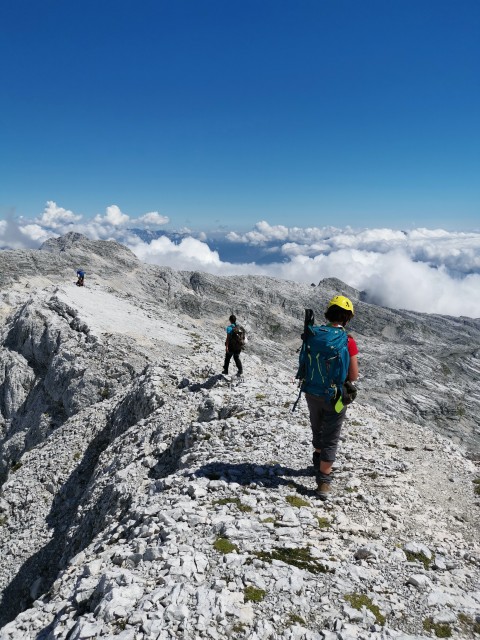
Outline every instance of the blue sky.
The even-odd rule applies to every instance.
[[[480,3],[476,0],[390,0],[241,0],[101,1],[17,0],[2,3],[0,10],[0,216],[39,217],[48,200],[87,219],[102,214],[113,204],[132,217],[155,211],[169,218],[169,228],[212,229],[216,227],[245,231],[262,219],[273,225],[387,227],[397,229],[419,227],[480,230]]]

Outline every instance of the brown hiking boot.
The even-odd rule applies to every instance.
[[[323,482],[318,484],[316,491],[317,496],[321,499],[326,501],[329,497],[331,490],[331,482]]]

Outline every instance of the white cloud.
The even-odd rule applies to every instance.
[[[226,236],[227,239],[233,242],[238,242],[246,244],[261,245],[274,241],[286,241],[289,237],[289,229],[282,225],[277,225],[271,226],[267,221],[261,221],[255,224],[254,230],[248,232],[244,234],[238,234],[235,232],[229,232]]]
[[[151,243],[139,242],[128,247],[143,261],[155,264],[165,265],[182,270],[202,270],[216,273],[220,271],[222,267],[218,252],[210,249],[207,244],[191,237],[184,238],[179,244],[172,242],[166,235],[152,241]]]
[[[226,239],[232,242],[255,245],[263,245],[272,242],[295,242],[309,244],[312,242],[317,242],[337,233],[341,232],[341,230],[330,227],[319,228],[313,227],[304,228],[296,227],[289,228],[282,225],[271,225],[265,221],[261,221],[256,223],[253,230],[242,234],[233,231],[226,234]]]
[[[20,233],[24,234],[27,238],[35,243],[41,244],[49,238],[53,236],[57,236],[59,234],[53,234],[38,224],[28,224],[20,227],[19,228]]]
[[[246,240],[244,240],[242,235],[234,231],[231,231],[226,234],[225,238],[230,241],[234,243],[246,243]]]
[[[84,221],[82,216],[74,213],[59,206],[53,201],[48,201],[42,214],[33,220],[28,220],[24,218],[15,219],[10,215],[7,220],[0,225],[0,240],[12,248],[32,247],[37,246],[50,237],[55,237],[72,231],[82,233],[92,239],[116,240],[120,242],[134,242],[135,237],[124,227],[128,225],[142,228],[157,227],[169,223],[168,217],[155,212],[149,212],[134,220],[122,212],[118,205],[111,205],[106,208],[105,215],[98,215],[91,219]]]
[[[165,235],[149,243],[145,243],[137,238],[135,242],[126,245],[143,261],[163,266],[168,266],[175,269],[182,270],[202,271],[218,275],[258,274],[269,275],[269,270],[254,263],[245,263],[241,264],[226,262],[221,260],[217,251],[210,249],[206,243],[198,239],[191,237],[184,238],[178,243],[172,241]]]
[[[280,247],[280,251],[286,256],[303,255],[309,255],[313,256],[322,253],[329,253],[331,249],[330,245],[327,243],[314,243],[310,245],[298,243],[299,242],[287,242]]]
[[[458,275],[472,272],[480,272],[480,233],[449,232],[441,229],[433,230],[420,228],[409,231],[399,231],[386,228],[368,229],[357,231],[348,228],[340,229],[332,227],[320,228],[274,227],[265,222],[258,222],[252,231],[242,234],[231,232],[225,236],[231,242],[257,246],[276,241],[281,247],[282,253],[288,256],[298,255],[313,256],[320,254],[327,254],[344,249],[357,249],[361,251],[372,251],[378,253],[387,253],[399,249],[405,251],[413,260],[423,262],[438,267],[443,265]]]
[[[462,278],[453,277],[444,266],[437,268],[430,266],[423,262],[414,261],[404,252],[397,251],[382,255],[378,254],[378,267],[375,273],[370,273],[363,284],[370,300],[383,305],[395,308],[401,307],[422,312],[436,313],[457,316],[462,315],[474,317],[480,317],[480,274],[472,273]]]
[[[24,232],[25,224],[21,224],[16,220],[14,218],[12,214],[7,214],[7,219],[0,223],[0,247],[11,249],[25,249],[36,248],[39,244],[38,235],[42,228],[35,224],[27,225],[36,229],[38,226],[38,230],[34,233],[32,229],[32,237],[28,232]]]
[[[131,221],[136,223],[139,222],[147,226],[154,226],[156,227],[166,225],[169,221],[169,217],[162,215],[157,212],[150,212],[140,216],[137,220]]]
[[[130,217],[127,215],[122,213],[120,209],[117,205],[111,205],[106,208],[106,213],[104,217],[98,215],[94,218],[94,222],[101,224],[105,224],[110,225],[114,227],[125,225],[130,222]]]
[[[40,225],[52,229],[60,229],[66,225],[79,221],[82,216],[74,214],[73,212],[57,206],[55,202],[51,201],[47,201],[44,211],[40,217],[35,221]]]

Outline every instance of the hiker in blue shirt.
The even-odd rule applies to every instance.
[[[84,286],[84,280],[85,274],[83,270],[79,269],[78,271],[77,269],[77,281],[76,285],[79,286]]]
[[[241,376],[243,371],[242,363],[239,357],[245,341],[245,333],[242,327],[236,324],[236,316],[232,314],[229,318],[231,324],[226,327],[227,336],[225,341],[226,353],[222,373],[227,375],[230,361],[233,356],[237,369],[237,376]]]

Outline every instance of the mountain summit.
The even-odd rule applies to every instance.
[[[234,638],[308,640],[415,638],[444,634],[460,638],[474,637],[480,625],[479,471],[479,321],[387,309],[364,302],[360,293],[337,280],[324,280],[314,287],[263,277],[221,277],[143,264],[128,249],[114,242],[92,241],[77,233],[46,241],[39,251],[0,251],[0,550],[0,640],[105,638],[131,640],[162,638]],[[293,383],[305,308],[314,308],[318,323],[331,293],[349,294],[357,310],[351,327],[360,349],[361,380],[358,401],[350,407],[335,472],[335,492],[330,502],[315,499],[308,416],[304,400],[294,414],[290,412],[297,390]],[[247,330],[248,342],[244,357],[244,380],[221,375],[226,324],[233,311]],[[75,271],[81,266],[86,272],[85,287],[75,287]]]

